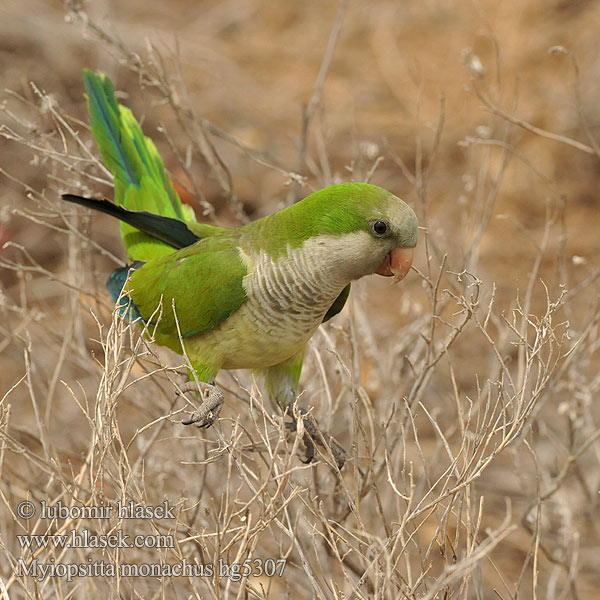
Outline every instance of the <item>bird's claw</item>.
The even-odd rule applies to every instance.
[[[202,404],[192,414],[190,418],[182,422],[183,425],[189,425],[194,424],[199,428],[208,428],[215,422],[220,412],[224,399],[223,391],[213,383],[198,382],[198,384],[190,381],[181,387],[181,394],[185,394],[189,392],[199,392],[202,399]]]
[[[304,408],[298,408],[298,411],[303,421],[305,432],[303,436],[303,440],[305,447],[305,452],[304,459],[300,459],[306,464],[310,463],[313,459],[315,455],[315,442],[322,447],[328,446],[340,471],[343,467],[346,459],[346,452],[329,434],[320,430],[316,421]],[[285,424],[287,429],[295,432],[297,429],[297,421],[292,414],[292,421]]]

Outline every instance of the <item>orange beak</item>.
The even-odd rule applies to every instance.
[[[403,279],[409,272],[413,261],[414,252],[414,248],[395,248],[388,254],[383,262],[376,271],[377,274],[388,277],[395,277],[392,283],[396,283]]]

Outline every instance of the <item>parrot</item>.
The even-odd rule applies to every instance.
[[[392,278],[396,283],[409,274],[417,241],[418,220],[414,211],[404,201],[383,188],[369,183],[349,182],[327,186],[278,211],[238,227],[229,228],[197,221],[193,208],[182,203],[153,141],[146,137],[131,110],[117,101],[113,85],[108,77],[85,68],[83,76],[91,128],[105,165],[114,178],[114,202],[64,193],[62,199],[119,218],[122,241],[130,263],[113,271],[106,286],[122,314],[141,321],[150,340],[188,357],[190,379],[183,393],[194,391],[202,401],[185,424],[208,428],[217,420],[225,396],[214,380],[221,369],[248,369],[262,376],[267,394],[293,420],[290,429],[298,424],[293,414],[307,344],[320,325],[338,314],[347,302],[352,282],[372,273]],[[345,462],[345,451],[302,409],[297,409],[305,426],[306,461],[314,458],[314,442],[330,448],[340,470]]]

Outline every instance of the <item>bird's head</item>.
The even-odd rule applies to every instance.
[[[418,222],[414,211],[402,200],[381,187],[363,183],[347,183],[331,186],[309,196],[305,201],[318,196],[319,224],[319,233],[329,241],[331,260],[336,262],[340,270],[344,271],[350,280],[374,273],[389,277],[394,277],[394,283],[402,280],[410,270],[417,241]]]
[[[414,211],[402,200],[389,193],[384,201],[374,208],[372,217],[367,217],[371,235],[374,239],[374,243],[383,248],[382,252],[389,249],[384,258],[375,271],[377,274],[388,277],[394,277],[393,283],[397,283],[407,275],[412,265],[415,247],[417,243],[417,234],[418,222]]]

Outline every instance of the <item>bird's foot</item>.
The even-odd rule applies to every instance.
[[[305,433],[304,432],[303,440],[305,447],[305,457],[302,461],[307,464],[313,460],[315,453],[315,442],[322,447],[328,447],[332,454],[339,470],[343,468],[346,458],[346,452],[329,434],[320,430],[316,421],[304,408],[298,408],[298,411],[303,421]],[[292,421],[286,424],[286,428],[291,431],[297,431],[297,421],[293,415],[290,407],[285,411],[292,416]]]
[[[182,395],[190,392],[199,393],[202,401],[198,409],[194,411],[189,419],[181,422],[184,426],[194,424],[199,428],[207,428],[211,426],[217,418],[221,410],[224,399],[224,395],[221,389],[213,382],[209,383],[191,381],[180,387]]]

